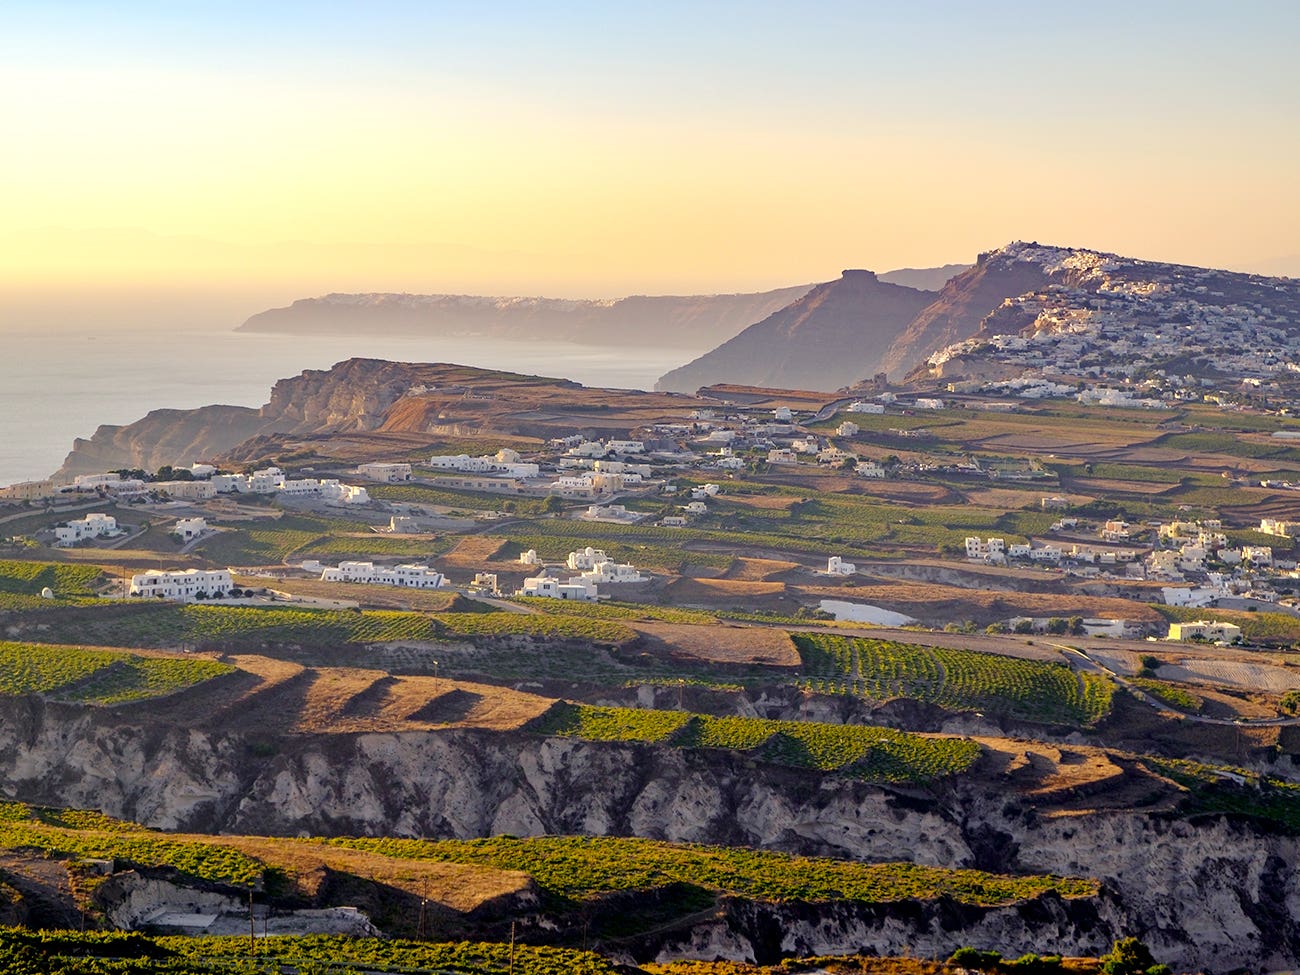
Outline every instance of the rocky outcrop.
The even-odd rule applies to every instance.
[[[980,255],[977,264],[948,281],[935,299],[895,336],[881,355],[880,368],[893,379],[898,379],[939,349],[977,333],[984,319],[1007,299],[1043,287],[1049,279],[1042,266],[1034,261],[1018,260],[1014,254],[999,251]]]
[[[275,383],[268,403],[259,409],[215,405],[192,410],[156,409],[140,420],[124,426],[102,425],[89,440],[78,438],[57,475],[65,477],[120,468],[156,469],[165,464],[181,464],[217,458],[250,438],[271,433],[310,434],[374,430],[382,423],[385,412],[432,367],[359,358],[341,362],[329,370],[310,370]]]
[[[795,907],[781,907],[789,951],[891,950],[902,944],[969,943],[1002,950],[1096,950],[1117,930],[1138,934],[1175,966],[1211,971],[1248,967],[1293,968],[1300,956],[1300,841],[1226,816],[1187,820],[1139,809],[1071,816],[1042,816],[1003,782],[970,777],[941,792],[911,792],[753,762],[742,755],[472,731],[291,737],[280,740],[278,754],[267,757],[236,735],[150,725],[143,716],[24,699],[11,699],[0,713],[0,792],[24,801],[88,807],[165,828],[289,835],[315,833],[471,837],[495,834],[590,833],[740,845],[862,859],[1096,877],[1109,893],[1091,908],[1041,901],[1042,915],[990,912],[971,914],[946,943],[941,934],[952,910],[940,903],[854,914],[850,908],[805,916]],[[719,951],[744,959],[788,947],[755,940],[768,927],[755,906],[671,936],[655,952]]]
[[[934,297],[933,293],[883,282],[871,271],[847,269],[839,280],[816,286],[800,299],[754,325],[707,354],[663,376],[656,385],[656,389],[689,392],[716,382],[799,389],[834,390],[879,372],[882,352]]]

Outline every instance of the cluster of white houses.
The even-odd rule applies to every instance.
[[[315,497],[335,503],[356,505],[370,503],[370,498],[365,488],[341,483],[338,479],[288,479],[279,467],[269,467],[248,475],[211,473],[193,480],[159,481],[146,482],[111,472],[76,476],[73,485],[61,489],[65,491],[101,491],[121,497],[137,496],[148,493],[164,494],[176,500],[209,500],[220,494],[244,493],[259,494],[279,494],[291,497]],[[194,465],[198,469],[210,469],[212,465]]]
[[[516,594],[522,596],[584,601],[593,601],[599,598],[598,585],[642,582],[647,578],[631,564],[615,562],[602,550],[588,546],[568,553],[564,568],[577,574],[567,578],[549,573],[534,549],[521,554],[519,561],[524,565],[543,568],[542,574],[526,579]]]
[[[483,474],[494,476],[526,479],[538,477],[541,469],[537,463],[523,462],[519,453],[511,448],[502,448],[494,455],[487,455],[472,457],[465,454],[453,455],[433,455],[428,462],[431,469]]]

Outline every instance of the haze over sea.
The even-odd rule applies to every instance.
[[[39,329],[6,331],[0,353],[0,485],[46,477],[59,468],[77,436],[89,438],[100,424],[127,424],[158,408],[192,408],[212,404],[263,406],[275,381],[311,369],[322,369],[353,356],[422,362],[447,362],[573,379],[586,385],[650,389],[658,377],[704,351],[662,348],[624,348],[463,337],[436,339],[376,335],[307,337],[178,327],[101,330],[71,327],[54,331]],[[199,458],[177,458],[173,462],[184,465]]]

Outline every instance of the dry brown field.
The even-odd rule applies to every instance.
[[[731,665],[742,664],[756,664],[785,667],[798,667],[801,659],[788,632],[777,628],[727,625],[700,625],[638,622],[630,624],[641,636],[648,651],[671,659]]]

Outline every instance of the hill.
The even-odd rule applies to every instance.
[[[1259,372],[1253,349],[1261,342],[1286,347],[1270,354],[1300,366],[1300,340],[1293,350],[1291,340],[1300,326],[1300,285],[1290,279],[1141,260],[1088,249],[1015,242],[980,255],[975,266],[893,272],[878,276],[848,271],[843,279],[819,287],[691,363],[664,376],[656,388],[683,391],[722,382],[829,390],[885,372],[891,380],[932,377],[1009,377],[1047,361],[1070,375],[1082,364],[1103,372],[1116,365],[1135,366],[1155,377],[1176,367],[1180,374],[1241,377]],[[938,294],[913,289],[941,284]],[[888,292],[886,282],[913,288]],[[1216,350],[1235,353],[1226,361]]]
[[[298,300],[288,307],[270,309],[251,316],[238,329],[242,331],[303,334],[380,333],[429,336],[468,335],[532,338],[547,334],[552,340],[582,343],[644,345],[650,342],[700,348],[721,342],[801,296],[811,286],[802,285],[758,293],[693,296],[632,296],[614,300],[562,299],[539,297],[495,297],[441,294],[424,295],[381,293],[328,295]]]
[[[707,354],[659,379],[656,389],[688,392],[718,382],[807,389],[836,389],[879,371],[880,355],[934,297],[933,293],[884,282],[870,270],[846,270],[840,279],[817,286],[796,301],[755,324]]]

